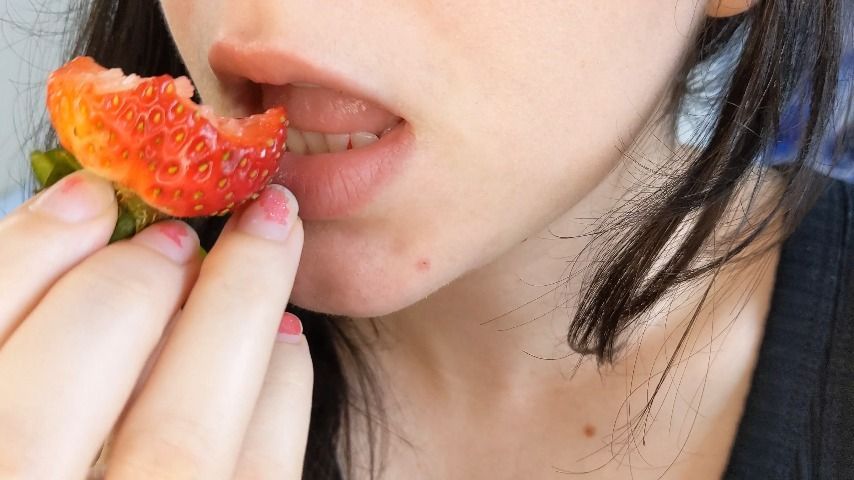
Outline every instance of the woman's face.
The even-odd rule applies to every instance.
[[[291,302],[316,311],[361,317],[382,315],[406,307],[471,270],[493,260],[571,208],[603,180],[621,158],[619,151],[636,137],[654,110],[705,12],[703,5],[680,0],[629,0],[517,2],[508,0],[323,2],[271,0],[161,0],[174,39],[204,102],[221,114],[237,116],[259,111],[274,98],[293,109],[292,128],[342,134],[335,128],[360,129],[377,133],[402,117],[411,148],[376,194],[350,211],[318,219],[304,218],[305,244]],[[258,86],[247,79],[294,77],[304,65],[295,58],[347,80],[374,103],[340,96],[335,105],[326,86]],[[309,104],[319,112],[345,121],[314,121]],[[310,103],[315,92],[329,104]],[[307,213],[314,206],[301,203]]]

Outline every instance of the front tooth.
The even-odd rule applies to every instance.
[[[298,130],[293,128],[288,128],[287,133],[286,145],[288,150],[289,151],[299,155],[305,155],[307,147],[302,133]]]
[[[372,144],[376,142],[379,138],[375,134],[368,132],[358,132],[351,134],[351,142],[354,149],[364,147]]]
[[[345,151],[350,140],[350,134],[345,133],[343,134],[325,134],[325,139],[329,149],[329,152],[334,153],[338,152]]]
[[[312,154],[317,154],[328,153],[329,149],[323,134],[316,132],[302,132],[309,151]]]

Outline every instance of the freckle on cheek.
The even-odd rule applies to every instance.
[[[417,271],[421,272],[425,272],[429,271],[431,266],[430,261],[429,259],[422,259],[417,262],[416,267]]]

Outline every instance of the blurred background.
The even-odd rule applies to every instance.
[[[61,37],[68,17],[68,0],[0,0],[0,113],[0,189],[0,216],[22,201],[26,192],[22,187],[27,181],[28,164],[27,153],[37,145],[31,140],[35,127],[43,117],[43,94],[44,82],[48,73],[59,64],[63,46]]]

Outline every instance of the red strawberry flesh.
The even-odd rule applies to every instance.
[[[135,75],[125,76],[120,69],[106,69],[88,57],[78,57],[52,73],[48,81],[47,106],[61,145],[74,155],[83,167],[114,182],[119,189],[130,190],[154,209],[175,217],[207,216],[226,213],[261,190],[272,178],[278,167],[278,159],[284,150],[287,126],[286,113],[283,107],[270,108],[266,112],[241,119],[217,117],[209,107],[196,105],[191,99],[195,88],[187,77],[172,78],[168,75],[146,78]]]

